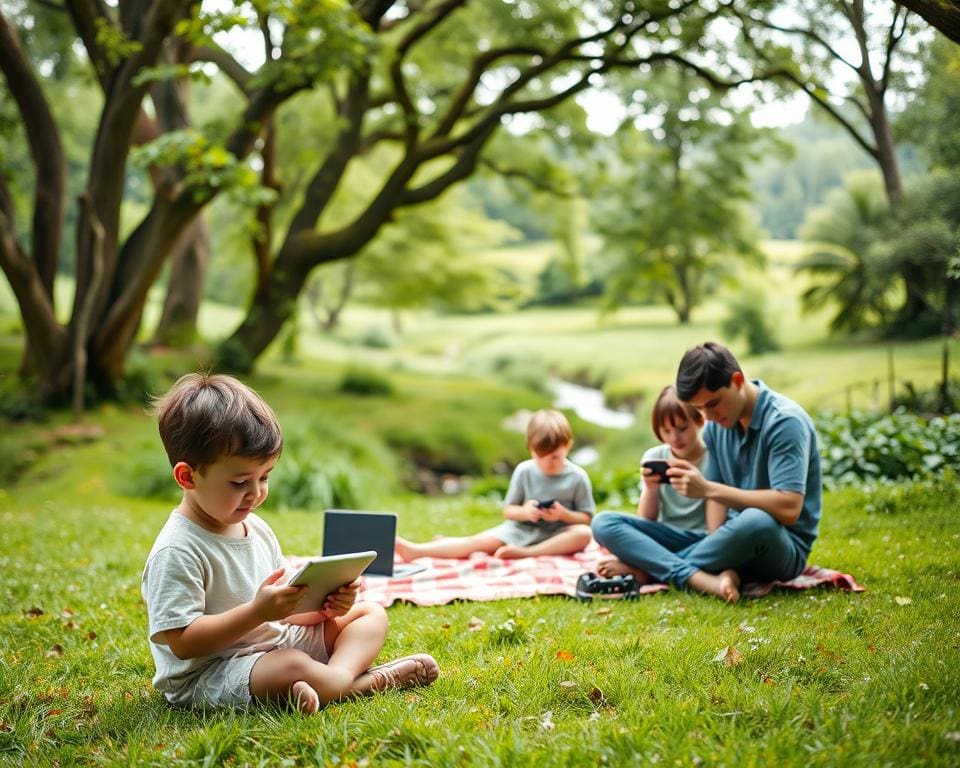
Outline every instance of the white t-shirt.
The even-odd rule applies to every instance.
[[[141,586],[148,613],[150,646],[157,667],[153,684],[171,703],[179,703],[181,696],[212,661],[247,655],[274,648],[290,629],[290,625],[276,621],[263,623],[215,655],[184,660],[177,658],[166,644],[156,641],[158,634],[170,629],[185,628],[200,616],[218,614],[252,600],[260,584],[279,567],[287,565],[281,553],[279,543],[268,525],[254,513],[245,520],[247,535],[242,538],[231,538],[208,531],[177,512],[173,512],[158,535],[145,564]]]
[[[690,498],[680,495],[669,483],[661,483],[658,490],[659,522],[667,523],[681,529],[697,531],[706,531],[705,508],[705,500],[697,498]],[[662,444],[649,449],[642,455],[642,461],[653,460],[666,460],[673,457],[670,446],[666,444]],[[706,451],[697,462],[690,462],[699,468],[702,466],[707,454]],[[640,489],[644,487],[641,478]]]

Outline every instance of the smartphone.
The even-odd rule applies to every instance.
[[[642,467],[650,469],[652,473],[660,477],[660,482],[666,483],[670,482],[667,472],[669,465],[665,460],[648,460],[642,462]]]
[[[548,499],[546,500],[541,500],[537,501],[537,508],[544,509],[549,508],[553,506],[556,500],[554,499]]]

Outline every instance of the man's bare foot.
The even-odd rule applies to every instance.
[[[371,668],[357,677],[351,689],[351,693],[361,695],[393,688],[429,685],[436,680],[440,672],[439,666],[432,656],[425,654],[415,654],[399,658]]]
[[[302,713],[308,715],[316,714],[320,707],[320,703],[318,695],[314,689],[305,681],[297,681],[291,686],[290,693],[290,698],[295,707]]]
[[[699,592],[716,596],[728,603],[734,603],[740,600],[740,576],[734,569],[727,569],[718,574],[713,574],[702,571],[695,572],[688,581],[689,586]]]
[[[421,556],[418,550],[418,545],[403,538],[398,536],[395,542],[395,552],[406,562]]]
[[[646,572],[632,567],[616,558],[610,558],[599,562],[597,570],[598,574],[606,578],[610,578],[616,576],[632,574],[637,579],[638,583],[642,585],[650,582],[650,577]]]
[[[740,597],[740,593],[739,589],[741,581],[738,573],[731,568],[720,573],[718,576],[721,593],[719,596],[723,598],[727,603],[735,603],[739,601]]]
[[[495,550],[494,556],[503,559],[517,559],[527,557],[529,555],[525,548],[511,545],[503,545]]]

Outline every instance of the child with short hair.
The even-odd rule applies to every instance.
[[[153,685],[174,705],[246,706],[257,700],[288,699],[305,713],[315,713],[322,704],[393,687],[430,684],[439,674],[438,664],[428,654],[417,654],[370,667],[385,641],[388,623],[384,609],[375,603],[355,602],[359,581],[342,587],[329,597],[324,607],[296,625],[283,621],[294,614],[305,589],[284,584],[286,563],[277,540],[267,523],[253,512],[267,498],[269,474],[282,451],[282,434],[274,412],[253,390],[229,375],[191,374],[181,377],[169,392],[153,401],[161,438],[183,496],[153,544],[142,575],[142,593],[147,605],[150,647],[157,667]]]
[[[643,583],[649,581],[648,575],[631,565],[633,553],[629,542],[631,529],[644,530],[652,526],[680,540],[690,539],[691,544],[699,540],[701,535],[691,536],[689,532],[704,532],[707,528],[704,500],[682,496],[656,473],[642,465],[651,460],[683,459],[698,467],[704,464],[707,453],[700,432],[704,422],[702,414],[690,405],[680,400],[676,388],[669,385],[663,388],[652,409],[651,422],[653,432],[662,443],[647,450],[642,456],[641,492],[635,516],[621,513],[604,512],[595,517],[592,527],[594,537],[617,557],[601,561],[598,567],[598,574],[607,577],[632,573]]]
[[[445,537],[424,543],[414,543],[398,536],[395,550],[405,561],[420,557],[461,558],[478,551],[508,559],[544,555],[569,555],[584,549],[591,539],[589,523],[595,509],[590,480],[585,470],[568,460],[567,456],[573,444],[572,428],[565,416],[556,410],[540,410],[533,414],[527,426],[526,443],[532,458],[518,464],[513,473],[504,502],[503,513],[507,520],[496,527],[467,537]]]

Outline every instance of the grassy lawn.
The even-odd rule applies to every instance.
[[[710,598],[672,591],[627,603],[588,605],[562,598],[455,604],[439,608],[393,607],[385,658],[415,650],[431,651],[442,665],[443,677],[430,689],[391,693],[330,708],[309,719],[276,707],[245,712],[174,712],[149,685],[153,666],[145,638],[146,617],[139,593],[139,573],[150,544],[169,511],[169,502],[125,497],[116,490],[132,470],[128,457],[156,441],[153,425],[140,409],[111,406],[92,413],[90,423],[104,429],[98,440],[49,439],[56,422],[6,430],[19,443],[47,440],[30,465],[0,491],[3,545],[0,555],[0,763],[7,765],[647,765],[956,765],[960,759],[960,515],[960,482],[827,494],[824,521],[811,561],[852,573],[869,589],[863,595],[832,592],[781,593],[727,607]],[[334,392],[335,371],[271,369],[253,382],[285,414],[328,408],[362,432],[389,414],[407,410],[421,419],[427,407],[474,419],[455,398],[498,401],[502,409],[514,407],[513,396],[454,380],[452,389],[405,373],[394,401],[373,399],[362,406]],[[480,499],[415,497],[395,491],[381,500],[401,515],[401,533],[417,538],[474,531],[498,521],[496,503]],[[263,512],[289,553],[308,554],[320,548],[319,515],[305,511],[279,511],[274,497]],[[734,667],[713,660],[730,645],[744,656]]]
[[[277,707],[244,713],[171,711],[149,684],[153,672],[138,581],[143,561],[173,502],[160,496],[172,486],[154,425],[140,405],[108,405],[89,414],[88,432],[68,430],[64,413],[37,424],[0,423],[0,765],[728,765],[955,766],[960,762],[960,481],[954,473],[938,483],[831,492],[811,562],[851,573],[868,588],[866,593],[779,593],[733,606],[675,591],[602,607],[560,598],[453,604],[442,608],[391,607],[391,632],[382,658],[422,649],[435,654],[444,672],[433,687],[334,706],[309,719]],[[289,438],[281,466],[315,452],[320,466],[335,458],[357,469],[351,478],[362,505],[398,511],[401,533],[416,539],[473,532],[499,521],[493,468],[523,459],[522,438],[502,422],[518,409],[545,407],[550,398],[536,387],[550,374],[596,382],[611,396],[638,398],[641,418],[652,395],[673,378],[681,352],[692,344],[715,337],[735,287],[722,288],[681,327],[664,307],[632,307],[604,317],[591,307],[526,310],[494,315],[444,316],[427,311],[405,314],[403,334],[393,337],[387,312],[351,307],[336,334],[320,334],[303,314],[296,363],[271,350],[251,382],[277,410]],[[797,299],[804,285],[791,273],[797,247],[774,243],[767,271],[742,277],[770,286],[770,310],[784,348],[781,353],[741,358],[747,370],[814,409],[885,404],[888,344],[827,338],[825,316],[802,316]],[[481,468],[492,496],[422,497],[403,488],[410,461],[440,457]],[[590,468],[599,491],[610,469],[631,470],[652,439],[643,417],[632,429],[615,433],[572,420],[578,444],[596,444],[602,461]],[[290,554],[312,554],[321,548],[318,513],[293,508],[275,491],[263,513]],[[939,378],[940,340],[893,346],[896,381],[928,387]],[[0,382],[16,370],[20,341],[7,287],[0,280]],[[340,388],[345,372],[360,367],[387,381],[389,393],[366,397]],[[206,338],[221,337],[241,318],[237,309],[207,304],[200,320]],[[191,362],[159,356],[147,360],[155,392]],[[548,254],[540,248],[499,254],[506,266],[526,259],[531,280]],[[714,661],[729,646],[743,655],[735,666]],[[950,345],[955,376],[960,340]]]

